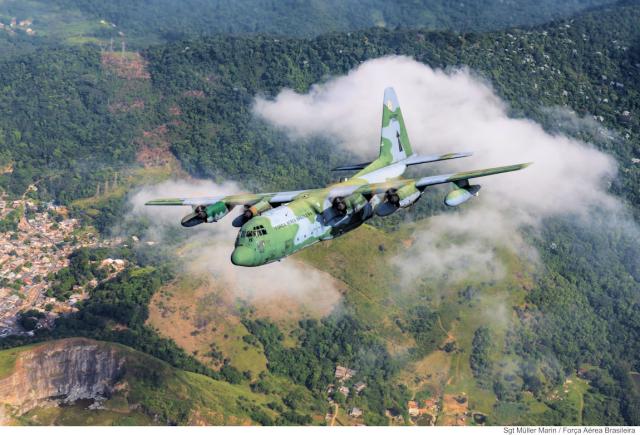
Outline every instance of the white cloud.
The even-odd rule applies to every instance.
[[[518,230],[525,225],[537,226],[546,217],[573,214],[586,218],[594,207],[618,211],[621,207],[614,197],[607,193],[608,183],[615,177],[617,166],[613,158],[587,144],[565,136],[550,134],[532,120],[509,118],[507,105],[497,96],[489,84],[466,69],[449,72],[436,70],[407,57],[393,56],[367,61],[346,75],[313,86],[306,95],[284,90],[273,100],[258,98],[253,106],[256,114],[298,138],[323,136],[334,139],[336,145],[350,150],[364,158],[374,159],[378,150],[382,97],[384,87],[393,86],[398,96],[414,151],[424,154],[457,151],[473,151],[474,157],[421,166],[422,173],[446,173],[456,170],[477,169],[523,162],[535,162],[532,166],[522,171],[473,180],[483,186],[479,197],[462,206],[460,214],[447,214],[430,219],[425,229],[416,234],[416,243],[400,259],[407,276],[421,275],[436,276],[455,271],[463,264],[468,271],[485,270],[492,264],[498,277],[501,270],[492,251],[496,246],[507,245],[531,257],[532,251],[522,240]]]

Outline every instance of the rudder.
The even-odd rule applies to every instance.
[[[398,99],[393,88],[388,86],[384,92],[380,147],[379,160],[383,160],[385,164],[390,164],[406,158],[413,154],[412,148],[409,139],[400,107]]]

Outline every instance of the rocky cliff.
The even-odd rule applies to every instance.
[[[0,424],[8,423],[12,415],[20,415],[42,404],[54,402],[71,402],[81,399],[96,399],[110,394],[114,386],[124,373],[125,353],[118,350],[114,345],[81,338],[74,338],[45,343],[26,349],[17,355],[13,369],[9,374],[0,380]]]

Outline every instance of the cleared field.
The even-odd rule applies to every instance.
[[[165,287],[155,294],[150,303],[148,324],[156,329],[163,335],[173,339],[178,345],[196,356],[199,360],[213,368],[219,368],[221,361],[211,358],[212,344],[241,371],[249,370],[254,377],[266,369],[266,359],[260,345],[250,345],[241,339],[249,333],[241,322],[233,301],[224,290],[211,284],[208,279],[185,276]]]
[[[442,351],[435,351],[418,361],[410,363],[402,370],[399,377],[399,381],[408,386],[411,391],[416,392],[423,390],[427,388],[437,397],[441,396],[449,377],[450,368],[452,361],[452,355]]]

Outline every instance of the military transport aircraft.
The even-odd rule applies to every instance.
[[[190,227],[207,222],[216,222],[226,215],[236,206],[243,206],[243,212],[232,221],[232,225],[240,228],[231,257],[232,264],[243,266],[259,266],[279,260],[317,242],[332,239],[356,228],[375,215],[387,216],[402,208],[409,207],[417,201],[428,186],[452,182],[456,187],[443,199],[447,206],[458,206],[479,193],[480,185],[470,185],[469,179],[523,169],[530,163],[426,177],[418,179],[400,178],[408,166],[412,165],[471,156],[471,152],[421,156],[413,153],[395,92],[392,88],[387,88],[384,93],[381,137],[379,157],[371,162],[334,168],[340,171],[358,171],[355,175],[338,183],[317,189],[208,197],[160,199],[149,201],[146,205],[192,206],[193,211],[182,219],[182,226]]]

